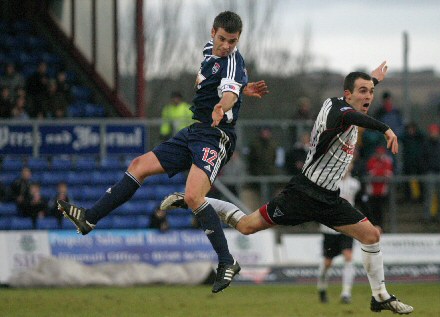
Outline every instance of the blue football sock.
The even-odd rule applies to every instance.
[[[88,209],[86,213],[86,218],[90,223],[95,224],[101,219],[108,215],[111,211],[115,209],[130,199],[141,185],[141,183],[132,175],[127,171],[122,179],[114,185],[108,189],[104,195],[94,204],[92,208]]]
[[[219,218],[212,206],[207,202],[206,202],[193,211],[196,217],[199,222],[201,227],[204,231],[218,256],[219,263],[229,264],[233,264],[234,260],[228,249],[228,244]]]

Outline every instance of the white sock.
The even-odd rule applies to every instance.
[[[209,203],[212,206],[223,222],[234,228],[237,224],[246,214],[242,211],[235,205],[229,202],[212,198],[206,197],[206,199]]]
[[[377,301],[383,301],[391,297],[390,296],[385,287],[384,273],[382,252],[381,251],[379,242],[374,244],[368,245],[363,244],[361,245],[363,265],[367,273],[367,275],[373,295]]]
[[[342,275],[342,291],[341,296],[347,296],[351,297],[351,292],[355,274],[354,266],[352,262],[351,261],[349,262],[345,262],[344,265]]]
[[[321,262],[319,268],[318,275],[318,279],[317,286],[318,290],[326,290],[328,286],[328,268],[325,267],[324,262]]]

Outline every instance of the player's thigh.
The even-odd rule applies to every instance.
[[[206,173],[197,166],[193,164],[189,172],[186,183],[185,194],[185,200],[188,205],[191,209],[195,209],[205,202],[205,197],[211,188],[211,184],[209,179]]]
[[[158,159],[154,153],[150,151],[150,152],[140,156],[133,159],[128,168],[128,172],[130,173],[139,180],[143,180],[145,178],[149,176],[157,174],[164,173],[164,170]]]
[[[364,244],[373,244],[379,242],[380,238],[380,233],[378,229],[372,225],[370,221],[366,220],[354,224],[339,226],[335,227],[336,230],[349,236],[355,239]]]

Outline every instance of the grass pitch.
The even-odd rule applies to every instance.
[[[369,316],[392,316],[392,312],[384,311],[379,315],[369,311],[370,290],[368,285],[357,284],[353,287],[353,304],[345,305],[339,302],[340,285],[332,285],[329,289],[330,304],[319,304],[315,285],[233,285],[220,294],[211,294],[210,286],[151,286],[127,288],[102,287],[92,288],[76,288],[0,289],[0,316],[5,317],[33,316],[59,317],[77,316],[133,317],[137,316],[160,317],[190,316],[203,317],[219,316],[240,317],[260,317],[277,316],[304,317],[347,316],[358,317]],[[415,307],[413,316],[434,317],[440,316],[440,283],[418,284],[400,284],[388,283],[388,290],[403,301]]]

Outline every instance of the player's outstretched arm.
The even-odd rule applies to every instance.
[[[377,79],[380,82],[384,79],[386,75],[388,70],[388,66],[386,65],[386,61],[383,61],[378,67],[372,71],[371,75],[372,77]]]
[[[257,82],[251,82],[246,85],[243,91],[243,92],[246,96],[260,98],[269,93],[267,85],[264,80],[261,80]]]
[[[390,149],[393,154],[397,154],[398,152],[398,141],[397,137],[391,129],[387,129],[389,130],[385,131],[385,136],[387,143],[387,148]]]

